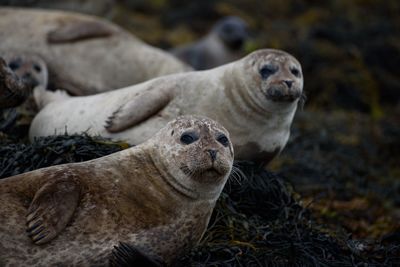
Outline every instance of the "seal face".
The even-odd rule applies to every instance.
[[[40,262],[43,266],[56,265],[96,265],[106,263],[114,246],[121,242],[132,245],[145,255],[157,261],[170,262],[182,252],[199,241],[206,228],[213,208],[231,170],[233,162],[233,148],[227,131],[216,122],[204,117],[192,116],[184,116],[170,122],[154,136],[141,145],[101,158],[85,162],[54,166],[30,172],[0,180],[0,228],[0,263],[14,265],[34,265]]]
[[[9,54],[4,56],[4,60],[0,57],[0,107],[5,108],[16,106],[20,104],[30,95],[32,88],[39,86],[47,87],[48,74],[47,70],[47,66],[43,60],[39,57],[34,55],[13,55]]]
[[[300,63],[292,57],[284,53],[275,52],[268,55],[262,60],[255,64],[255,71],[257,71],[261,77],[261,93],[269,100],[276,102],[292,102],[299,99],[302,94],[303,82],[302,72]]]
[[[242,49],[245,42],[249,37],[248,28],[247,23],[238,17],[233,16],[229,16],[224,18],[217,22],[215,26],[213,27],[213,31],[216,32],[219,37],[228,48],[232,50],[238,50]]]
[[[197,114],[217,120],[229,130],[234,147],[236,159],[256,161],[261,164],[266,164],[283,149],[290,135],[290,127],[299,102],[303,95],[303,78],[300,63],[292,56],[284,51],[268,49],[262,49],[254,52],[240,60],[208,71],[191,72],[160,77],[138,85],[124,88],[107,93],[84,97],[56,97],[56,93],[35,90],[36,102],[46,105],[31,123],[30,137],[51,135],[55,132],[64,132],[66,127],[69,133],[79,133],[84,131],[126,141],[132,144],[139,144],[145,141],[169,121],[178,116],[188,114]],[[196,133],[190,133],[188,138],[196,138]]]
[[[216,122],[203,118],[199,118],[196,120],[187,120],[186,117],[180,117],[173,121],[170,126],[172,129],[170,132],[170,137],[164,141],[164,146],[157,148],[159,149],[157,158],[168,172],[175,175],[165,175],[171,185],[178,191],[192,198],[198,198],[200,194],[204,198],[207,196],[214,196],[217,194],[213,188],[218,190],[221,188],[215,188],[215,183],[221,183],[229,173],[232,165],[233,153],[233,147],[229,140],[227,131],[223,129]]]

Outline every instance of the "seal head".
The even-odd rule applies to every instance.
[[[152,153],[152,157],[157,167],[167,173],[163,176],[174,189],[190,198],[214,199],[218,196],[231,170],[234,156],[232,143],[230,142],[229,135],[226,129],[216,122],[205,117],[195,116],[182,116],[171,122],[153,138],[155,141],[154,149]],[[162,140],[162,142],[157,142],[157,140]]]
[[[17,106],[23,103],[29,96],[33,88],[39,85],[46,89],[47,85],[48,77],[47,67],[44,61],[39,57],[32,55],[15,55],[7,54],[2,56],[5,58],[0,58],[0,108],[8,108]]]
[[[40,85],[46,88],[48,80],[48,72],[46,63],[39,57],[34,55],[14,55],[6,57],[5,58],[8,63],[8,66],[15,74],[33,87]]]
[[[272,112],[271,108],[275,111],[279,111],[279,107],[284,108],[286,105],[292,109],[303,95],[303,76],[300,63],[292,56],[284,51],[271,49],[264,49],[253,53],[244,59],[245,69],[249,70],[251,73],[248,77],[252,78],[248,82],[249,90],[245,90],[249,93],[250,98],[259,106],[264,109],[266,108]]]
[[[229,49],[234,50],[241,50],[244,44],[249,37],[248,30],[248,26],[246,22],[240,18],[233,16],[228,17],[224,18],[217,22],[212,31],[216,33],[218,36]]]

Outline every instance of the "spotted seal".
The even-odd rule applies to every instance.
[[[218,123],[205,117],[193,116],[184,116],[173,120],[151,138],[140,145],[91,161],[54,166],[37,170],[0,180],[0,264],[20,266],[64,266],[64,264],[79,266],[100,266],[107,261],[114,246],[121,241],[134,246],[149,257],[169,263],[182,252],[198,242],[205,230],[216,202],[232,168],[234,154],[228,132]]]
[[[263,49],[254,52],[240,60],[211,70],[192,72],[171,75],[154,79],[141,84],[97,95],[84,97],[69,97],[59,92],[53,93],[35,89],[37,103],[44,107],[33,120],[30,129],[30,138],[37,136],[46,136],[65,132],[74,133],[87,132],[117,139],[122,139],[132,144],[139,144],[147,139],[166,124],[170,120],[180,115],[195,114],[207,116],[219,122],[227,128],[230,133],[235,149],[236,159],[253,161],[266,164],[283,149],[290,135],[290,127],[299,102],[303,93],[303,77],[300,63],[291,55],[281,50]]]

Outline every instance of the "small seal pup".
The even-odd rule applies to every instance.
[[[31,93],[32,89],[33,88],[40,85],[46,88],[48,77],[47,67],[44,61],[39,57],[32,55],[6,55],[3,60],[0,56],[0,108],[8,108],[17,106],[23,103]]]
[[[157,78],[141,84],[93,96],[79,97],[68,97],[67,95],[35,89],[34,94],[37,104],[44,107],[35,117],[30,128],[30,137],[32,141],[35,136],[46,136],[64,132],[75,133],[87,132],[125,141],[131,144],[139,144],[147,139],[171,120],[179,115],[194,114],[206,116],[219,122],[227,128],[230,133],[235,149],[236,159],[254,161],[264,165],[283,149],[289,137],[291,123],[303,91],[303,78],[300,63],[292,56],[284,51],[269,49],[262,49],[254,52],[240,60],[211,70],[175,74]]]
[[[240,18],[233,16],[229,16],[218,21],[211,30],[209,34],[197,42],[182,46],[171,50],[171,53],[183,61],[195,68],[193,69],[201,70],[213,68],[236,60],[243,56],[243,47],[249,36],[247,23]]]
[[[170,122],[154,136],[140,145],[100,158],[86,162],[61,165],[45,168],[0,180],[0,260],[0,264],[19,266],[71,266],[100,266],[108,261],[114,246],[121,242],[132,245],[149,257],[168,264],[179,254],[197,243],[205,231],[215,204],[231,171],[233,162],[233,148],[227,131],[218,123],[205,117],[193,116],[183,116]]]
[[[191,68],[168,53],[156,48],[149,46],[118,26],[102,19],[69,12],[14,8],[0,8],[0,56],[11,52],[17,55],[22,54],[31,54],[39,56],[45,61],[49,70],[49,88],[64,89],[74,95],[88,95],[115,89],[145,81],[163,75],[191,70]]]

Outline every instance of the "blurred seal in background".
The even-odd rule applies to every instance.
[[[13,8],[0,8],[0,56],[10,53],[17,55],[22,54],[29,54],[41,57],[47,65],[49,72],[49,88],[66,90],[73,95],[88,95],[115,89],[145,81],[163,75],[191,70],[190,67],[166,52],[146,44],[118,26],[103,19],[69,12]]]
[[[245,43],[249,38],[248,26],[246,22],[238,17],[230,16],[222,19],[215,24],[207,36],[196,42],[173,49],[171,53],[197,70],[201,70],[208,69],[228,63],[236,60],[243,56]]]

